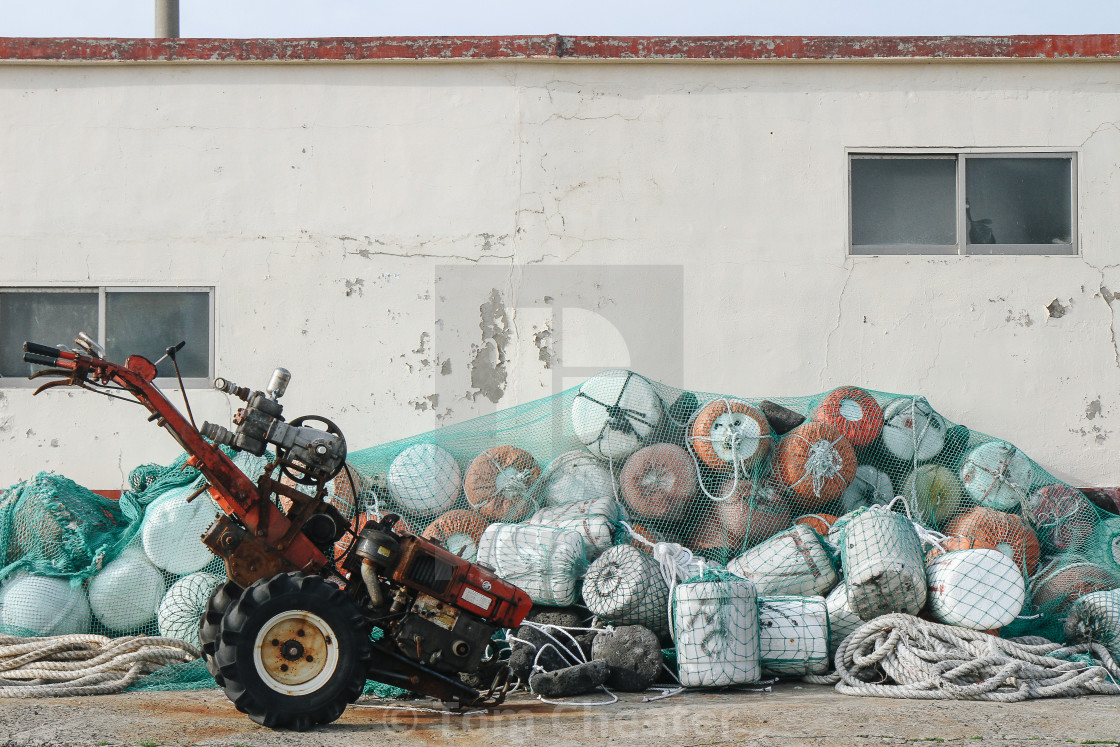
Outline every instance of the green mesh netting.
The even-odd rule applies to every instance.
[[[729,612],[749,618],[749,603],[702,585],[735,577],[748,579],[759,599],[760,659],[763,671],[787,674],[820,672],[846,633],[877,613],[906,610],[945,623],[1010,634],[1115,641],[1120,580],[1120,518],[1098,509],[1081,492],[1054,478],[1010,443],[945,420],[925,399],[845,387],[809,397],[764,399],[683,391],[613,370],[561,394],[372,449],[350,450],[349,467],[330,487],[330,500],[358,526],[391,512],[402,517],[396,528],[436,539],[463,557],[488,563],[543,605],[582,605],[605,623],[647,625],[669,643],[670,578],[682,582],[670,542],[728,571],[698,584],[677,583],[676,610],[698,610],[674,620],[681,669],[699,665],[700,680],[745,674],[705,674],[703,661],[718,645],[731,646]],[[62,477],[41,475],[8,490],[0,503],[0,533],[6,562],[0,623],[4,630],[45,634],[70,627],[111,634],[165,632],[186,638],[224,569],[197,539],[218,510],[206,495],[186,504],[200,476],[183,459],[166,467],[145,464],[129,476],[132,489],[117,502],[98,497]],[[211,684],[196,664],[149,676],[143,687],[193,687]],[[254,480],[265,463],[242,454],[234,458]]]

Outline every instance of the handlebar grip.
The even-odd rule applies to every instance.
[[[24,352],[34,354],[50,357],[56,360],[62,352],[60,349],[43,345],[28,341],[24,343],[23,348]]]
[[[49,366],[55,366],[58,362],[58,356],[49,356],[31,352],[25,352],[23,357],[24,361],[28,363]]]

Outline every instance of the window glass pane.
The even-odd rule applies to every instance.
[[[106,342],[107,358],[122,362],[128,355],[137,354],[154,361],[163,356],[166,348],[185,340],[187,344],[176,356],[183,377],[204,378],[209,377],[210,323],[209,293],[203,292],[145,292],[106,292]],[[175,377],[173,364],[168,359],[158,367],[158,377]]]
[[[851,164],[852,245],[894,245],[898,244],[951,245],[956,243],[956,181],[955,158],[929,158],[917,156],[890,158],[852,158]]]
[[[967,158],[965,178],[969,244],[1072,244],[1071,163],[1070,158],[973,158]]]
[[[98,294],[94,292],[0,292],[0,377],[25,377],[41,367],[23,363],[22,345],[26,340],[50,346],[61,344],[70,349],[77,334],[83,331],[96,340],[98,336]]]

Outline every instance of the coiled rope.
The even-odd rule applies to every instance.
[[[89,634],[43,637],[21,637],[0,635],[0,697],[36,697],[110,694],[120,692],[141,678],[168,664],[184,663],[201,657],[199,649],[184,641],[167,637],[129,636],[114,638]]]
[[[897,613],[875,618],[846,637],[835,655],[836,675],[805,679],[820,684],[833,682],[841,694],[914,699],[946,699],[1012,702],[1049,697],[1069,697],[1091,694],[1120,695],[1120,667],[1105,647],[1097,643],[1066,646],[1037,638],[1013,640],[1001,639],[986,633],[925,621],[909,615]]]

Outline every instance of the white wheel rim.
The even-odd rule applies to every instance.
[[[316,692],[330,680],[337,668],[339,660],[339,647],[337,634],[321,617],[305,610],[289,610],[275,615],[262,625],[254,643],[253,660],[256,671],[263,683],[273,691],[290,696],[298,696]]]

